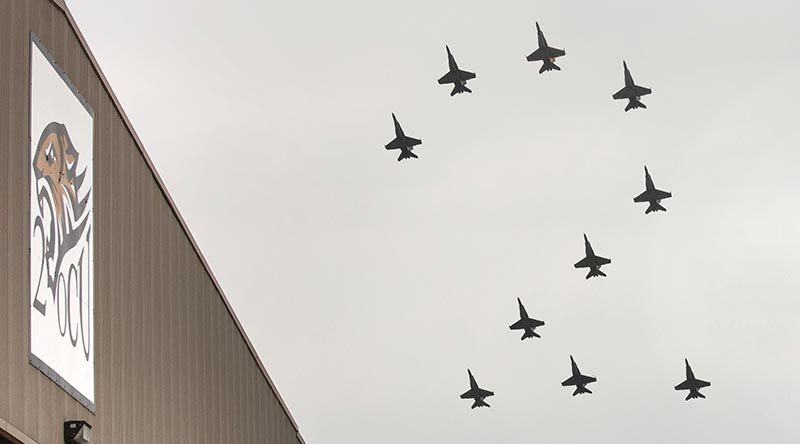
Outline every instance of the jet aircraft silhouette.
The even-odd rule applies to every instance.
[[[541,336],[534,331],[536,327],[545,325],[544,321],[533,319],[529,317],[524,306],[519,298],[517,298],[519,307],[520,316],[520,320],[509,326],[510,330],[524,330],[521,340],[533,337],[541,338]]]
[[[642,96],[650,94],[652,91],[648,88],[636,85],[624,60],[623,62],[625,86],[611,97],[616,100],[623,99],[628,99],[629,102],[625,109],[626,112],[631,109],[644,108],[648,108],[639,100]]]
[[[401,151],[400,155],[397,160],[401,161],[407,158],[418,158],[418,156],[412,152],[414,146],[420,145],[423,142],[419,139],[406,136],[396,118],[394,112],[392,116],[394,124],[396,136],[392,141],[388,143],[385,147],[388,150],[400,149]]]
[[[649,202],[649,206],[645,212],[646,215],[651,212],[666,211],[666,209],[660,204],[661,200],[669,198],[673,195],[669,192],[656,189],[646,166],[645,167],[645,182],[646,190],[638,196],[634,198],[634,202],[638,203],[645,202]]]
[[[448,57],[449,71],[437,81],[440,84],[454,84],[454,87],[450,94],[451,97],[457,94],[465,92],[472,93],[472,90],[467,87],[466,84],[467,80],[474,79],[477,75],[471,72],[460,70],[448,46],[446,46],[447,55]]]
[[[589,268],[590,270],[586,277],[587,280],[592,277],[601,276],[606,277],[606,274],[599,270],[601,266],[611,263],[610,259],[605,258],[595,255],[586,235],[584,233],[585,247],[585,251],[586,257],[575,264],[574,265],[575,268]]]
[[[700,398],[707,398],[699,392],[700,389],[711,385],[709,382],[698,379],[696,379],[690,366],[687,359],[685,359],[686,376],[686,380],[676,386],[675,385],[675,390],[689,390],[689,393],[685,399],[687,402],[689,399]]]
[[[585,386],[590,383],[596,382],[597,378],[590,376],[582,375],[572,356],[570,355],[572,373],[571,377],[561,383],[562,386],[575,386],[576,388],[573,393],[573,397],[579,394],[587,393],[591,394],[592,392]]]
[[[486,390],[480,388],[476,382],[470,370],[468,369],[469,380],[470,384],[470,389],[466,392],[459,396],[463,399],[472,399],[475,401],[471,407],[473,409],[477,407],[491,407],[483,400],[487,397],[495,395],[493,392]]]
[[[560,57],[565,55],[565,50],[549,47],[544,35],[540,28],[540,27],[537,21],[536,25],[538,37],[538,49],[526,57],[528,61],[543,61],[543,64],[539,71],[540,75],[545,71],[558,70],[562,69],[554,63],[556,58]]]

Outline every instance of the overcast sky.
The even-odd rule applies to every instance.
[[[426,1],[325,1],[71,0],[68,5],[309,444],[586,442],[615,443],[795,443],[800,441],[800,354],[800,254],[800,182],[800,128],[796,106],[800,103],[800,4],[793,1]],[[524,60],[536,47],[535,19],[539,21],[551,45],[566,50],[561,72],[538,73],[539,64]],[[448,70],[444,45],[449,44],[461,68],[478,73],[470,93],[450,98],[450,88],[435,81]],[[628,111],[610,96],[623,86],[623,58],[638,83],[654,91],[642,99],[649,109]],[[400,162],[382,147],[394,137],[391,113],[395,112],[408,135],[423,139],[416,158]],[[644,188],[643,166],[647,164],[657,187],[674,193],[664,204],[669,212],[644,215],[645,205],[631,202]],[[583,255],[584,231],[598,254],[611,258],[606,278],[584,279],[586,272],[572,267]],[[522,298],[531,316],[546,321],[539,339],[523,341],[507,327],[518,318],[516,298]],[[683,358],[689,358],[697,377],[712,381],[703,399],[687,402],[673,387],[684,379]],[[593,394],[575,397],[559,383],[570,375],[569,354],[573,354],[584,373],[597,376]],[[467,367],[482,386],[496,392],[489,409],[474,409],[458,396],[468,388]]]

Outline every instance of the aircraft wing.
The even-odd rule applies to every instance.
[[[438,83],[441,84],[455,83],[457,80],[456,76],[454,71],[450,71],[447,73],[438,80]]]
[[[548,47],[548,54],[550,58],[555,58],[563,56],[566,54],[564,50],[550,47]]]
[[[405,137],[405,141],[406,147],[411,147],[419,145],[423,142],[419,139],[414,138],[410,137]]]
[[[397,137],[386,145],[385,148],[388,150],[401,149],[413,147],[422,144],[422,140],[410,137],[405,137]]]
[[[579,378],[578,376],[572,376],[566,380],[561,383],[562,386],[572,386],[577,385],[582,383]]]
[[[686,380],[684,381],[676,386],[675,385],[675,390],[690,390],[691,388],[691,384],[689,380]]]
[[[645,191],[638,196],[634,198],[634,202],[640,203],[643,202],[647,202],[651,200],[651,199],[659,201],[671,197],[671,193],[656,189],[651,192],[649,191]]]
[[[529,55],[527,56],[527,60],[530,61],[541,61],[545,59],[547,55],[546,51],[542,48],[538,48],[538,49]]]
[[[478,395],[477,391],[472,389],[469,390],[461,395],[460,394],[461,399],[465,399],[476,398]]]
[[[633,88],[636,97],[639,97],[650,94],[652,92],[651,89],[644,87],[638,86],[634,86]]]
[[[586,384],[596,382],[597,379],[596,378],[592,376],[580,375],[580,379],[582,384]]]
[[[657,200],[662,200],[668,198],[669,198],[673,195],[669,192],[659,190],[655,189],[657,190],[654,190],[655,198]]]
[[[404,145],[403,147],[403,142],[401,138],[395,138],[384,147],[388,150],[401,149],[406,147]]]
[[[477,389],[477,394],[478,392],[479,397],[483,398],[491,396],[492,396],[495,394],[491,391],[490,391],[482,389],[478,388],[480,389]]]
[[[611,261],[610,259],[598,256],[595,256],[595,264],[598,266],[605,265],[611,263]]]
[[[639,203],[643,202],[647,202],[650,200],[650,196],[647,190],[646,190],[636,197],[634,198],[634,202]]]
[[[695,385],[699,388],[707,387],[711,385],[710,382],[697,379],[695,381]]]
[[[581,260],[575,264],[574,265],[575,268],[587,268],[591,267],[592,263],[590,258],[586,257],[585,258]]]
[[[613,95],[613,99],[628,99],[632,98],[637,96],[635,95],[633,89],[626,86]]]
[[[525,328],[528,326],[526,322],[526,320],[521,319],[508,327],[512,330],[520,330]]]
[[[575,375],[562,382],[562,386],[579,385],[585,385],[591,383],[596,382],[597,379],[595,377],[583,375]]]
[[[459,69],[459,74],[462,80],[466,81],[467,80],[474,79],[476,76],[476,74],[471,72],[460,70]]]

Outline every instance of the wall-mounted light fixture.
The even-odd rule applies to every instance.
[[[65,444],[90,444],[91,436],[91,425],[84,421],[79,420],[77,421],[68,421],[64,422],[64,440]]]

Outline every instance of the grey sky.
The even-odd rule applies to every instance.
[[[798,2],[663,1],[433,2],[425,1],[137,1],[71,0],[72,12],[309,443],[516,443],[521,441],[630,443],[799,442],[800,345],[798,253],[800,249],[799,168],[800,39]],[[472,94],[449,97],[450,87],[435,83],[447,68],[444,44],[449,44],[462,69],[477,72]],[[551,45],[567,50],[559,71],[537,75],[539,64],[524,61],[536,47],[535,19],[539,21]],[[623,57],[638,84],[652,88],[645,110],[623,112],[625,103],[610,98],[623,84]],[[423,139],[418,158],[399,162],[382,146],[394,137],[390,113],[395,112],[408,135]],[[571,265],[582,257],[584,231],[598,253],[612,259],[606,279],[587,280]],[[673,192],[665,213],[643,215],[646,205],[631,202],[644,188],[645,163],[659,188]],[[521,298],[532,316],[545,321],[540,340],[521,340],[507,328],[517,317],[516,297]],[[698,377],[712,381],[706,399],[686,403],[672,387],[683,380],[685,356]],[[598,377],[591,396],[575,397],[559,383],[569,376],[569,355],[573,353],[583,372]],[[483,387],[496,391],[490,409],[473,410],[457,396],[468,388],[467,366]]]

